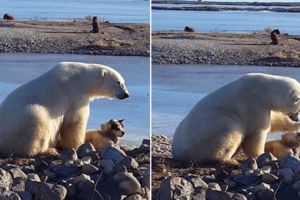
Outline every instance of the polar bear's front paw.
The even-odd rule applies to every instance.
[[[55,148],[48,148],[47,150],[41,153],[40,154],[40,155],[49,156],[57,156],[58,154],[58,150]]]

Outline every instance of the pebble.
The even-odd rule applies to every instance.
[[[114,160],[108,159],[104,159],[100,161],[100,164],[103,169],[104,174],[109,175],[113,174],[115,166],[114,162],[112,161]]]
[[[279,174],[282,179],[284,183],[289,184],[293,182],[294,180],[295,175],[292,170],[291,168],[284,168],[279,170]]]
[[[99,170],[100,169],[91,164],[84,164],[81,170],[83,174],[85,174],[90,175],[98,172]]]
[[[274,182],[278,180],[279,179],[276,175],[269,173],[264,173],[262,176],[262,180],[264,183],[268,183],[269,184]]]
[[[61,152],[63,153],[60,154],[60,158],[64,164],[65,161],[66,162],[70,161],[74,161],[78,159],[77,153],[75,149],[73,147],[72,149],[68,149]]]
[[[296,175],[300,175],[300,161],[297,157],[289,155],[285,157],[281,160],[280,164],[280,168],[291,168]]]
[[[139,182],[133,175],[133,174],[126,171],[125,172],[121,172],[117,173],[113,176],[114,181],[116,181],[117,182],[119,187],[121,190],[122,194],[126,194],[125,195],[136,193],[140,191],[141,190],[141,186]]]
[[[208,188],[209,188],[213,190],[221,191],[221,188],[219,184],[217,183],[210,183],[208,184]]]
[[[77,149],[77,152],[78,158],[83,158],[81,157],[90,156],[88,155],[92,152],[95,152],[96,150],[94,146],[90,143],[86,143],[82,145]]]
[[[250,158],[242,162],[240,168],[242,171],[243,172],[245,172],[249,170],[253,170],[253,171],[257,169],[258,168],[256,160],[254,158]]]
[[[194,189],[191,183],[184,179],[180,177],[170,177],[164,180],[163,180],[159,189],[158,196],[158,200],[177,199],[191,199]]]
[[[273,156],[270,152],[265,152],[267,153],[264,153],[257,158],[257,164],[259,168],[265,167],[264,166],[269,164],[269,162],[277,160],[277,158]]]
[[[0,190],[8,191],[11,186],[13,182],[13,179],[10,173],[1,168],[0,169]]]

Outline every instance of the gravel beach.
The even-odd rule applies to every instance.
[[[271,45],[270,32],[261,32],[249,34],[233,33],[202,33],[196,32],[192,33],[182,32],[154,32],[152,39],[152,62],[159,64],[208,64],[231,65],[247,65],[270,66],[300,67],[300,36],[283,34],[279,35],[279,45]]]
[[[237,166],[227,165],[206,165],[194,163],[181,163],[173,160],[170,152],[171,148],[172,138],[162,135],[152,135],[152,199],[160,200],[169,199],[183,199],[216,200],[220,199],[225,200],[287,200],[297,200],[300,196],[300,167],[299,150],[293,155],[288,155],[280,160],[275,157],[270,153],[265,153],[255,158],[248,158],[240,151],[235,157],[241,164]]]
[[[0,53],[52,53],[63,54],[67,53],[72,54],[108,55],[127,56],[149,56],[149,47],[150,43],[149,38],[149,25],[143,24],[128,24],[130,23],[121,24],[105,22],[100,23],[100,29],[99,33],[89,33],[92,29],[90,18],[82,20],[64,21],[6,21],[0,20]]]

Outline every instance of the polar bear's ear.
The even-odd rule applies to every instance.
[[[104,77],[107,72],[105,69],[102,69],[99,74],[99,77]]]

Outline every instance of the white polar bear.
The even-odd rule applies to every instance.
[[[76,62],[62,62],[57,66],[39,77],[21,86],[8,95],[0,106],[0,154],[4,155],[33,156],[39,154],[55,154],[58,143],[61,148],[75,148],[84,143],[87,123],[89,115],[89,102],[95,98],[126,99],[129,95],[122,76],[118,72],[111,68],[103,65],[95,64],[88,64]]]
[[[264,153],[264,147],[267,135],[269,131],[292,130],[296,130],[300,127],[299,123],[293,121],[287,116],[298,114],[300,107],[300,85],[296,80],[286,77],[255,73],[253,74],[248,74],[241,78],[228,84],[208,95],[198,102],[188,115],[183,120],[176,129],[172,146],[172,152],[175,159],[182,161],[215,162],[236,162],[232,158],[240,146],[249,157],[254,157]],[[271,110],[272,114],[273,122],[271,118]],[[271,129],[271,122],[273,127]]]

